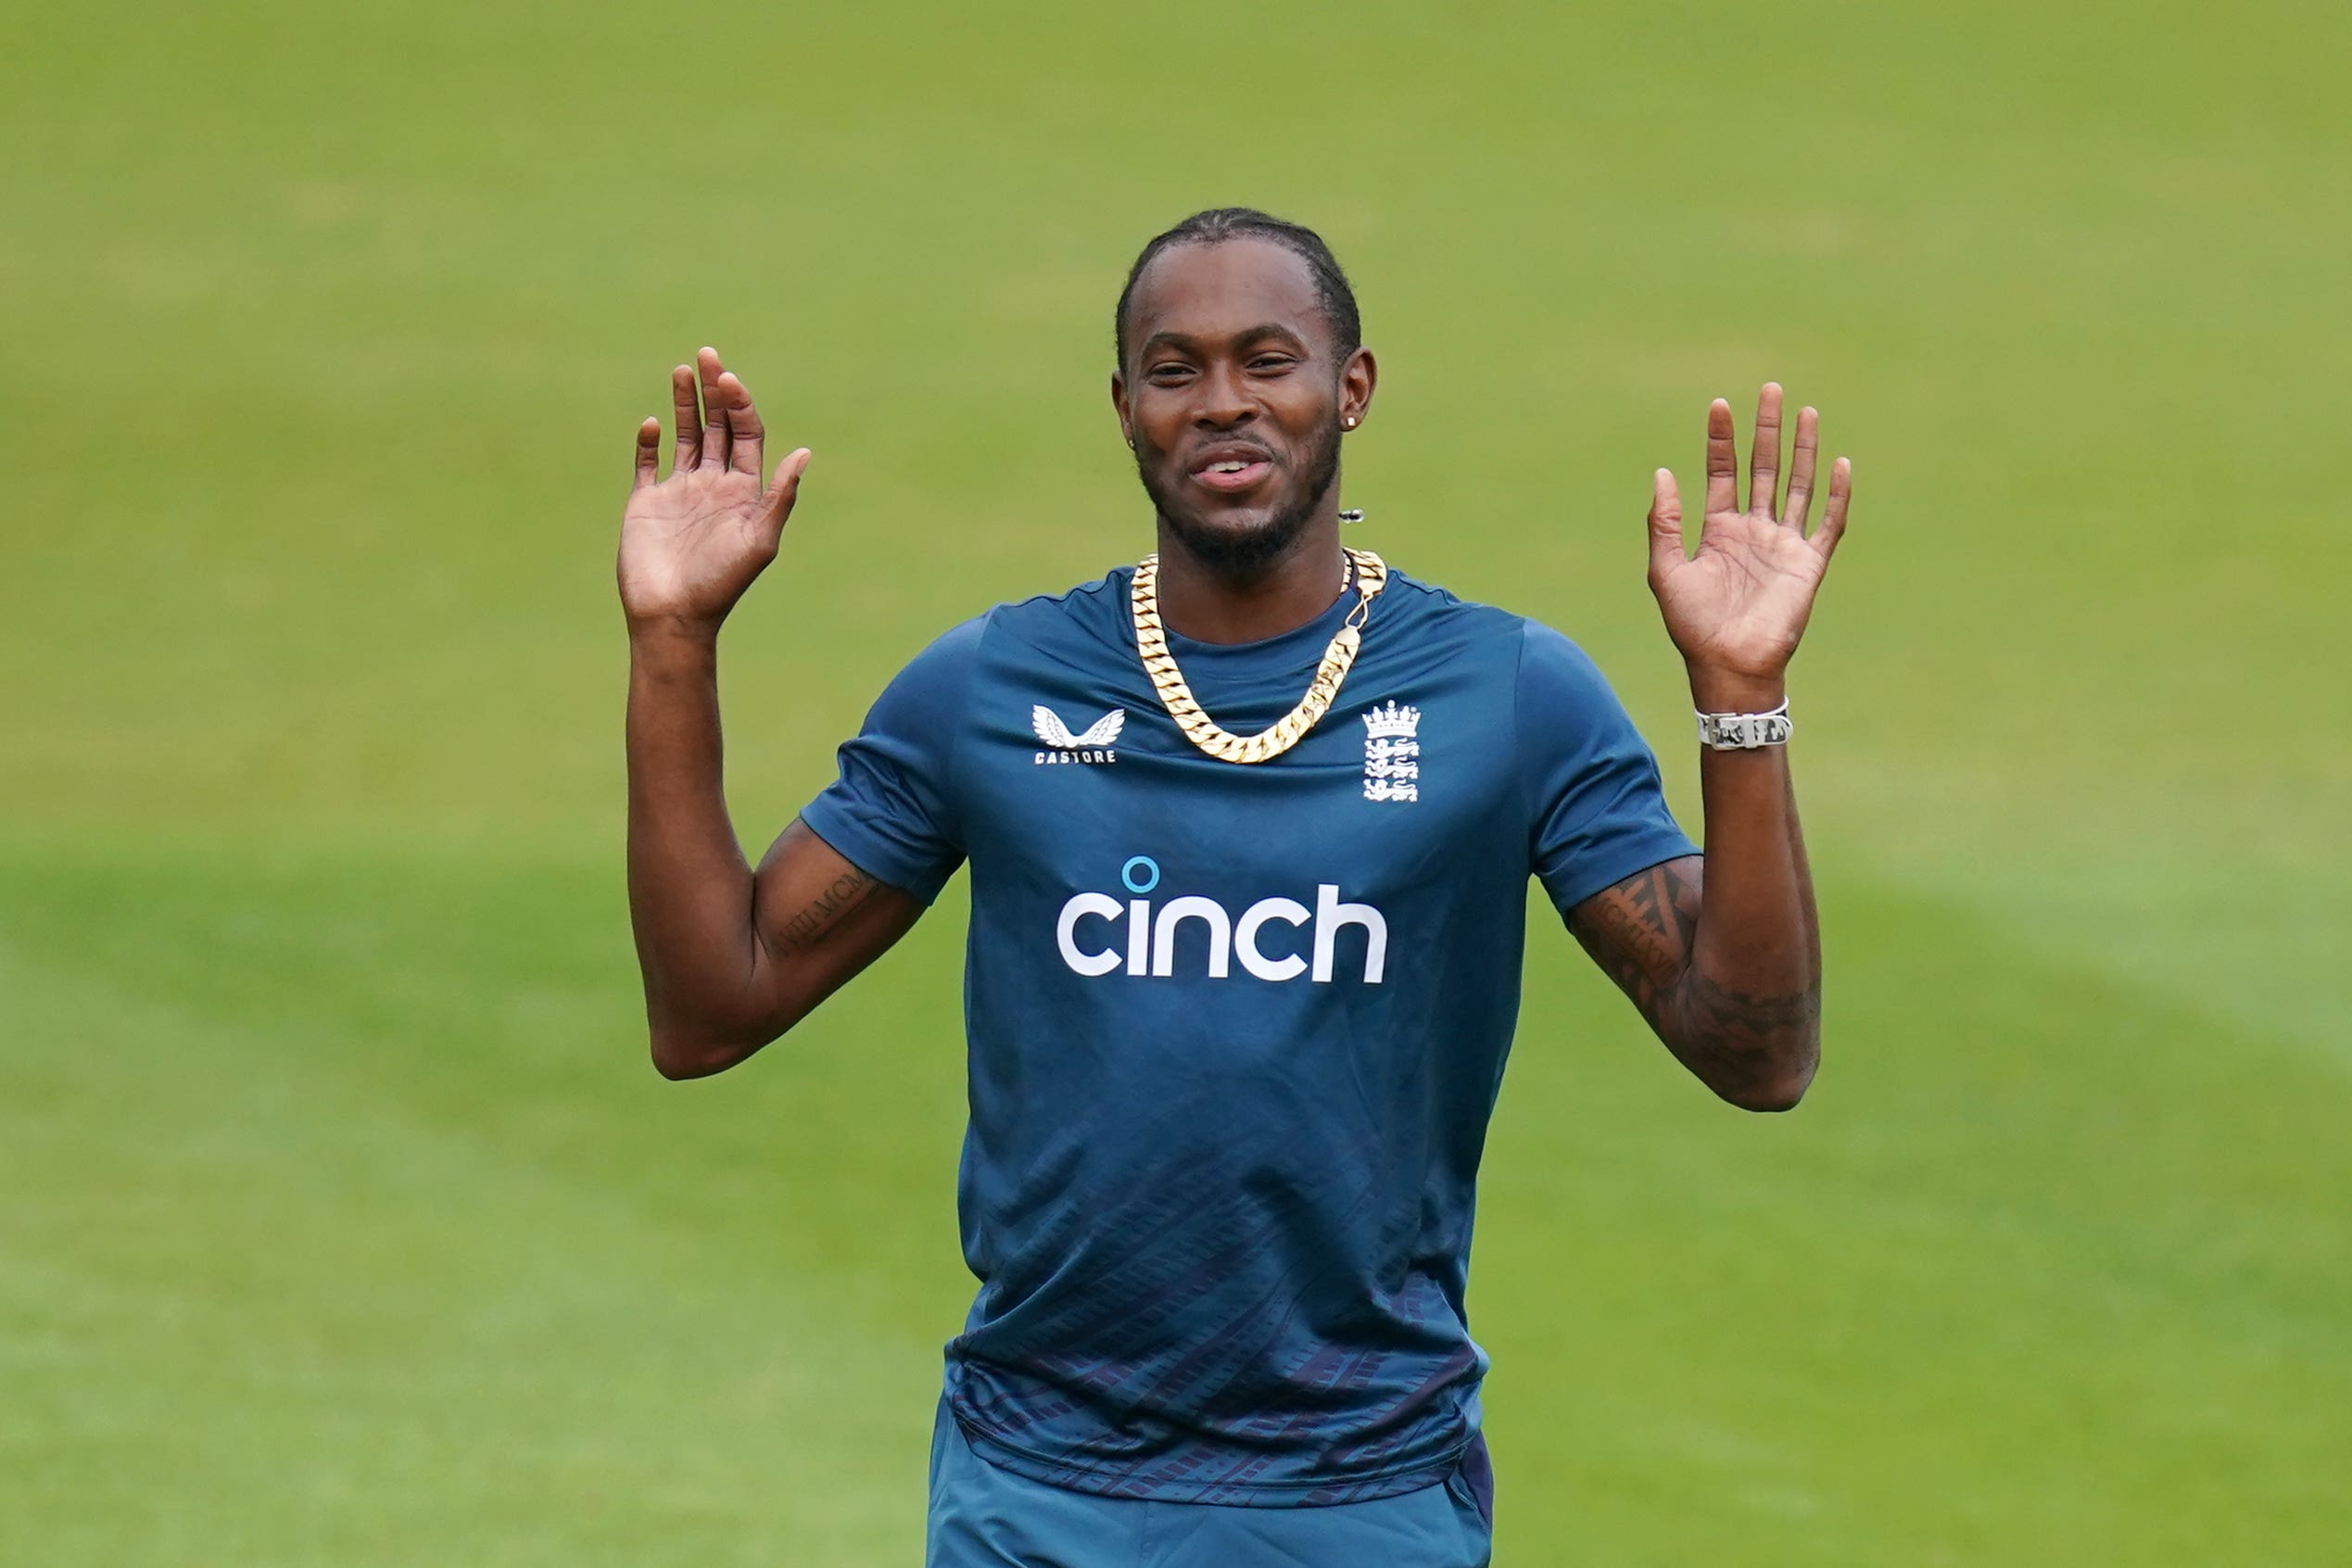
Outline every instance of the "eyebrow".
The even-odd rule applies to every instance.
[[[1231,342],[1241,344],[1270,337],[1278,338],[1303,348],[1307,347],[1306,340],[1291,328],[1280,323],[1268,322],[1253,326],[1233,335]],[[1159,348],[1172,348],[1197,355],[1201,346],[1199,340],[1186,334],[1168,331],[1152,334],[1142,346],[1138,355],[1147,355]]]

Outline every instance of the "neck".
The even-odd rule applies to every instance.
[[[1339,538],[1335,506],[1319,510],[1283,555],[1246,575],[1234,575],[1206,563],[1190,551],[1163,519],[1157,528],[1159,562],[1157,593],[1162,623],[1168,629],[1195,641],[1239,644],[1274,637],[1309,623],[1329,610],[1344,591],[1347,567]]]

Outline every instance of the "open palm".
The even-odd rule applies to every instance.
[[[779,462],[771,485],[761,484],[765,430],[744,384],[723,368],[715,349],[703,348],[695,367],[680,365],[672,372],[676,442],[670,475],[658,478],[661,422],[649,416],[637,431],[634,482],[625,508],[616,569],[625,613],[633,622],[676,619],[717,623],[774,556],[811,453],[798,448]]]
[[[1705,509],[1697,553],[1686,558],[1678,489],[1670,470],[1656,471],[1650,518],[1650,580],[1672,639],[1691,667],[1769,682],[1779,680],[1802,635],[1818,587],[1843,530],[1851,486],[1851,464],[1841,456],[1832,465],[1823,520],[1808,537],[1817,447],[1817,411],[1806,407],[1799,414],[1785,502],[1777,509],[1782,390],[1767,383],[1760,394],[1745,508],[1739,505],[1734,418],[1727,403],[1718,398],[1710,406],[1707,424]]]

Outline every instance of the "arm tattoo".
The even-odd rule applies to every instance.
[[[1682,1035],[1666,1043],[1679,1060],[1721,1094],[1736,1102],[1761,1093],[1789,1072],[1793,1064],[1809,1075],[1817,1045],[1818,982],[1795,993],[1755,994],[1729,990],[1694,968],[1688,973],[1682,990]]]
[[[820,943],[850,912],[869,898],[881,884],[854,866],[834,879],[815,900],[782,924],[773,935],[762,938],[773,960],[792,956]]]
[[[1696,858],[1687,857],[1647,868],[1578,906],[1570,918],[1571,929],[1611,979],[1628,995],[1653,1028],[1663,1028],[1661,1018],[1674,983],[1687,968],[1695,941],[1701,899],[1700,866]]]
[[[1570,929],[1679,1059],[1718,1093],[1738,1101],[1787,1073],[1791,1056],[1808,1062],[1815,1047],[1820,993],[1817,972],[1801,990],[1757,994],[1726,986],[1696,967],[1694,961],[1701,904],[1702,861],[1688,855],[1639,872],[1578,905],[1570,915]]]

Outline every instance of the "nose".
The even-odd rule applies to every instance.
[[[1258,402],[1239,367],[1228,364],[1211,364],[1195,385],[1197,396],[1194,412],[1196,424],[1224,430],[1239,424],[1255,416]]]

